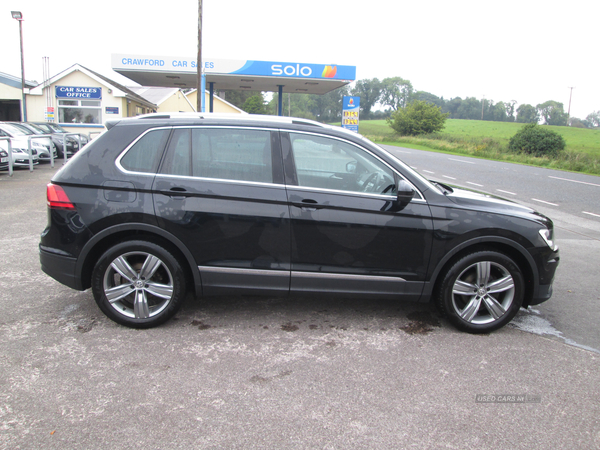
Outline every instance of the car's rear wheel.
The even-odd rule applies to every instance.
[[[437,295],[437,301],[438,305],[448,318],[458,329],[472,333],[487,333],[502,327],[514,318],[522,304],[524,293],[524,283],[522,274],[516,263],[507,255],[494,251],[479,251],[467,255],[454,262],[445,273]]]
[[[102,311],[112,320],[123,325],[136,328],[149,328],[163,323],[176,313],[184,299],[186,291],[185,276],[180,263],[169,251],[159,245],[146,241],[127,241],[113,246],[102,255],[95,266],[92,277],[92,288],[96,302]]]

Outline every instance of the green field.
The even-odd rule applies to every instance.
[[[419,149],[433,150],[538,166],[600,175],[600,130],[555,126],[548,126],[548,128],[562,135],[566,143],[566,148],[558,158],[534,157],[529,155],[512,153],[508,149],[509,139],[524,125],[519,123],[448,119],[444,130],[436,134],[416,137],[400,136],[395,134],[385,120],[360,121],[359,132],[375,142]]]
[[[523,125],[518,123],[452,119],[447,119],[445,128],[441,133],[460,138],[492,138],[507,145],[509,140]],[[546,126],[550,129],[562,135],[566,142],[568,150],[600,156],[600,129],[587,129],[557,126]],[[364,135],[379,135],[389,137],[394,137],[393,131],[387,124],[385,120],[378,120],[374,121],[361,121],[359,132]]]

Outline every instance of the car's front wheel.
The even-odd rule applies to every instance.
[[[524,283],[521,271],[515,262],[505,254],[494,251],[479,251],[467,255],[454,262],[443,276],[443,280],[437,295],[437,301],[438,305],[448,318],[458,329],[472,333],[487,333],[502,327],[514,318],[522,304],[524,293]]]
[[[137,240],[119,243],[105,252],[97,262],[92,275],[92,288],[95,300],[101,310],[112,320],[123,325],[136,328],[149,328],[163,323],[176,313],[185,297],[186,289],[185,276],[180,263],[168,250],[152,242]]]

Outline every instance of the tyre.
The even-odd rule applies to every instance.
[[[445,273],[437,297],[438,306],[454,326],[463,331],[474,333],[486,333],[499,329],[514,318],[522,304],[524,293],[524,283],[522,274],[516,263],[507,255],[494,251],[479,251],[467,255],[455,262]]]
[[[120,324],[135,328],[149,328],[165,322],[176,313],[185,297],[186,291],[185,275],[180,263],[170,252],[159,245],[145,241],[137,240],[122,242],[112,247],[103,254],[95,265],[92,276],[92,288],[95,300],[101,310],[112,320]]]

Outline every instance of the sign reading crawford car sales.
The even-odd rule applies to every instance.
[[[102,99],[102,88],[98,87],[88,87],[66,86],[55,86],[56,97],[59,98],[88,99]]]

